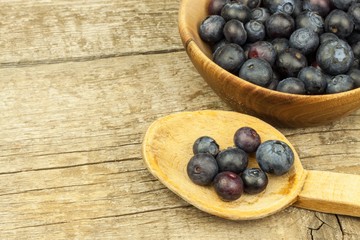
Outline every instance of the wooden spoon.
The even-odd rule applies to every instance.
[[[291,143],[277,130],[270,125],[254,117],[234,112],[205,110],[203,111],[177,113],[158,119],[150,126],[145,135],[143,143],[143,157],[149,171],[174,193],[201,210],[220,217],[235,220],[244,220],[261,218],[275,213],[293,204],[298,207],[329,213],[340,214],[360,217],[360,175],[345,174],[322,171],[305,170],[302,166],[299,157]],[[194,184],[187,175],[186,168],[188,162],[193,155],[192,146],[195,140],[201,136],[211,136],[217,141],[221,149],[233,146],[233,136],[236,130],[244,126],[250,126],[256,130],[263,141],[274,139],[281,140],[287,143],[294,151],[295,159],[293,167],[284,176],[273,176],[268,174],[269,183],[265,191],[256,195],[249,195],[245,193],[237,200],[232,202],[224,202],[216,194],[212,186],[205,187]],[[255,155],[251,153],[248,167],[257,167]]]

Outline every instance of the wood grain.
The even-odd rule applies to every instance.
[[[141,145],[144,133],[155,119],[175,112],[208,109],[231,110],[212,91],[201,78],[189,60],[177,35],[177,13],[179,2],[174,0],[154,1],[49,1],[1,0],[0,17],[0,166],[0,239],[217,239],[221,238],[270,239],[360,239],[360,220],[356,218],[314,212],[292,207],[268,218],[238,223],[215,217],[197,210],[175,195],[151,175],[144,164],[141,155]],[[360,123],[360,111],[327,126],[293,129],[280,129],[295,147],[304,166],[308,169],[360,174],[360,143],[359,139]],[[133,26],[138,29],[133,32],[125,22],[124,17],[137,13]],[[70,26],[76,22],[82,23],[82,30]],[[88,45],[78,44],[82,36]],[[118,36],[111,45],[110,36]],[[128,43],[125,38],[130,36],[134,39]]]

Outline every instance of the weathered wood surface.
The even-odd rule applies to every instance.
[[[179,39],[177,27],[178,0],[151,1],[71,0],[51,1],[2,0],[0,6],[0,181],[0,239],[217,239],[221,238],[272,239],[360,239],[360,219],[321,213],[291,207],[277,214],[261,220],[238,222],[229,221],[203,213],[182,200],[166,188],[148,172],[142,160],[141,151],[142,138],[149,124],[160,116],[185,110],[216,109],[231,110],[205,84],[188,59]],[[350,116],[326,126],[300,129],[280,129],[296,147],[305,168],[347,173],[360,174],[360,110]]]

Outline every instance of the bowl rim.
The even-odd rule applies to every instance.
[[[348,97],[349,95],[360,96],[360,87],[355,88],[347,91],[338,93],[310,95],[311,94],[295,94],[282,92],[266,88],[252,83],[243,79],[238,76],[227,71],[218,65],[202,51],[195,39],[193,35],[194,33],[188,29],[190,24],[185,20],[188,18],[184,17],[188,14],[187,7],[192,4],[192,0],[180,0],[180,6],[178,16],[178,27],[180,36],[186,52],[193,51],[197,54],[199,54],[199,57],[204,60],[204,65],[209,65],[221,74],[229,76],[228,80],[233,82],[236,81],[236,84],[240,84],[249,89],[251,89],[261,92],[259,93],[269,94],[276,97],[296,100],[303,101],[311,100],[316,101],[327,101],[329,100]],[[195,28],[198,29],[199,26],[199,22]],[[202,1],[208,2],[211,0],[202,0]],[[198,34],[197,30],[194,34]],[[205,42],[204,42],[207,46],[209,45]],[[201,0],[197,0],[200,2]]]

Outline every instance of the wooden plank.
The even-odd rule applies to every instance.
[[[349,239],[359,238],[359,219],[317,213],[292,207],[278,214],[261,220],[244,222],[231,222],[203,213],[187,204],[152,177],[143,164],[140,149],[143,135],[149,124],[158,117],[177,111],[205,109],[229,109],[207,86],[191,65],[183,51],[165,54],[141,55],[89,61],[0,69],[3,79],[0,83],[0,113],[0,165],[0,181],[4,183],[0,187],[0,235],[5,239],[25,239],[31,236],[35,239],[62,239],[77,238],[106,239],[119,238],[124,239],[146,237],[153,239],[163,236],[167,238],[208,239],[217,239],[224,236],[231,238],[237,237],[271,239],[339,239],[343,235]],[[358,119],[359,112],[332,125],[303,130],[295,129],[281,129],[300,151],[300,156],[305,155],[306,166],[311,166],[311,159],[316,156],[316,163],[313,168],[335,169],[339,162],[320,156],[326,151],[334,150],[329,154],[342,159],[352,153],[353,159],[344,159],[349,168],[340,170],[346,172],[360,171],[355,159],[359,159],[359,152],[351,148],[343,148],[347,142],[353,142],[353,148],[358,149],[358,125],[353,125]],[[343,126],[348,129],[344,138],[331,141],[322,146],[327,131],[339,132]],[[315,142],[316,147],[309,151],[305,150]]]
[[[93,59],[126,55],[143,54],[155,52],[162,52],[183,50],[178,32],[177,21],[178,1],[144,1],[124,0],[120,1],[102,0],[94,0],[88,1],[76,0],[46,1],[48,0],[34,1],[20,0],[16,1],[0,1],[0,67],[30,65],[42,63],[52,63],[68,61],[84,61]]]

